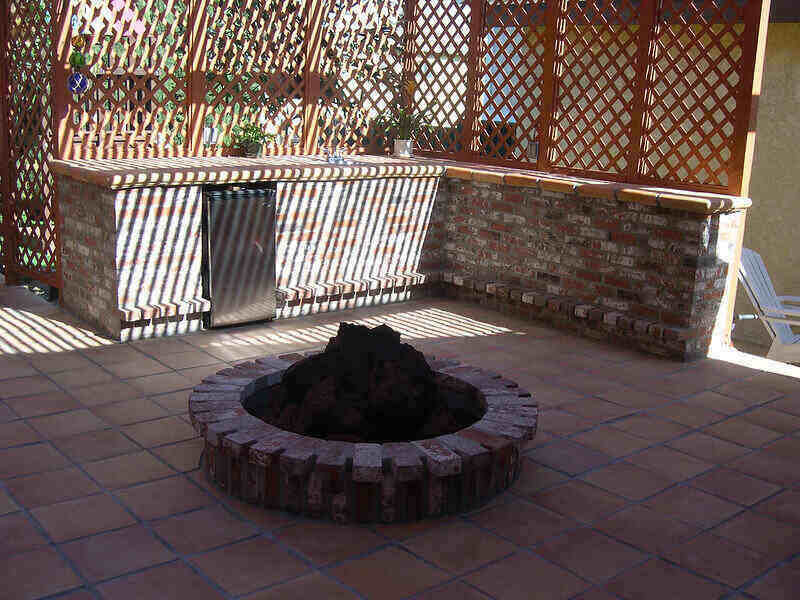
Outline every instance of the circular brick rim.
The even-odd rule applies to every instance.
[[[242,403],[257,391],[278,383],[289,365],[317,352],[266,357],[219,371],[194,388],[189,399],[189,414],[193,425],[205,442],[203,466],[208,476],[229,493],[251,503],[319,517],[329,517],[339,522],[403,521],[471,510],[509,487],[517,479],[522,464],[519,458],[524,442],[535,437],[539,408],[528,392],[497,373],[466,365],[454,360],[425,355],[432,369],[459,379],[475,387],[485,398],[487,410],[482,419],[459,431],[429,439],[380,444],[331,441],[297,434],[275,427],[248,413]]]

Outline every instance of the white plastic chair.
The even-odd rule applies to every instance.
[[[800,326],[800,296],[778,296],[772,283],[762,258],[757,252],[743,247],[738,276],[757,314],[756,318],[760,318],[773,341],[766,358],[784,362],[800,362],[800,334],[793,333],[791,325]]]

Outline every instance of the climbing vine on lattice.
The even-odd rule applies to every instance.
[[[238,125],[249,122],[260,124],[266,130],[273,130],[278,136],[277,145],[287,149],[295,148],[303,139],[303,121],[306,15],[302,1],[227,0],[208,0],[202,73],[204,89],[202,116],[204,131],[204,146],[209,148],[213,145],[220,149],[229,147],[233,142],[233,133]]]
[[[384,137],[385,133],[374,129],[373,124],[377,116],[399,104],[404,50],[404,0],[327,0],[321,26],[321,93],[319,98],[318,141],[319,146],[337,146],[351,151],[366,148],[374,151],[382,150],[387,141]]]
[[[180,0],[114,0],[107,2],[72,0],[68,22],[72,23],[72,34],[83,39],[88,82],[86,91],[71,94],[68,119],[72,138],[65,141],[76,156],[116,156],[173,154],[182,153],[187,141],[188,93],[188,5]]]

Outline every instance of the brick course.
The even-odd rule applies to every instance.
[[[276,227],[278,318],[402,300],[430,292],[454,295],[551,323],[594,338],[603,338],[686,360],[705,355],[712,341],[725,343],[729,319],[730,293],[737,274],[727,266],[737,263],[745,212],[743,207],[707,215],[659,205],[657,193],[651,202],[632,201],[625,190],[599,190],[596,197],[575,193],[579,186],[535,184],[512,176],[463,180],[454,168],[446,178],[428,176],[278,183]],[[113,191],[61,177],[58,183],[63,222],[63,304],[116,338],[163,335],[199,327],[198,316],[210,306],[202,297],[200,237],[201,187],[162,187]]]
[[[354,443],[324,440],[282,430],[245,412],[243,401],[257,389],[263,389],[281,379],[286,368],[305,355],[293,354],[261,358],[207,377],[189,396],[189,415],[194,428],[204,440],[203,467],[210,479],[234,496],[270,508],[278,508],[315,517],[328,517],[338,522],[397,522],[473,510],[510,486],[520,476],[523,444],[536,436],[539,407],[528,391],[495,373],[462,364],[455,360],[426,356],[431,368],[469,384],[487,410],[481,419],[461,430],[430,439],[393,443]],[[241,392],[225,400],[208,400],[210,387],[237,387]]]
[[[608,198],[579,196],[571,192],[447,178],[438,193],[435,227],[442,229],[445,241],[441,258],[446,292],[544,320],[592,336],[631,342],[646,350],[685,359],[706,355],[713,333],[725,329],[723,302],[730,285],[728,264],[735,261],[736,241],[744,221],[744,210],[707,215]]]
[[[202,299],[201,260],[201,221],[202,207],[199,187],[156,187],[131,190],[109,190],[60,176],[58,180],[58,195],[61,214],[62,266],[62,283],[61,296],[63,305],[114,338],[124,340],[194,331],[201,328],[200,313],[208,309],[208,302]]]

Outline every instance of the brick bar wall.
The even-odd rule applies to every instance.
[[[120,322],[117,297],[117,281],[115,260],[116,224],[113,193],[96,186],[61,177],[57,179],[58,204],[61,216],[60,223],[62,285],[60,291],[60,302],[66,308],[112,337],[118,338],[120,333]]]
[[[743,212],[708,216],[610,199],[578,197],[574,194],[480,182],[449,179],[443,184],[438,200],[444,213],[437,225],[443,227],[446,238],[443,257],[444,271],[469,278],[471,282],[498,282],[519,288],[519,305],[523,290],[538,294],[546,309],[548,298],[560,299],[555,311],[561,313],[555,323],[597,337],[619,339],[652,352],[688,359],[706,355],[715,327],[722,324],[720,313],[727,282],[730,240],[743,224]],[[591,309],[597,307],[593,327],[588,315]]]
[[[202,190],[201,186],[163,187],[113,191],[59,177],[59,199],[62,209],[63,277],[62,304],[117,340],[184,332],[199,327],[198,314],[191,312],[191,326],[180,316],[190,310],[208,309],[202,297],[202,259],[201,242]],[[408,299],[413,288],[423,281],[418,270],[439,267],[441,250],[427,234],[438,185],[438,177],[297,183],[278,183],[276,237],[277,284],[286,299],[277,316],[289,316]]]
[[[61,296],[63,306],[96,326],[104,333],[116,339],[130,339],[184,332],[200,328],[199,311],[203,308],[201,270],[201,222],[202,208],[200,187],[160,187],[113,191],[62,177],[58,179],[59,206],[61,211],[62,268],[63,278]]]
[[[289,316],[405,299],[410,296],[410,286],[405,284],[404,274],[412,274],[438,265],[437,250],[428,233],[439,178],[392,178],[351,181],[279,182],[277,191],[276,272],[277,286],[288,300],[279,304],[279,316]]]
[[[704,356],[713,338],[724,343],[734,272],[726,267],[737,263],[745,212],[706,215],[642,204],[504,184],[423,177],[311,182],[278,182],[276,229],[278,318],[402,300],[432,289],[418,284],[444,278],[444,292],[522,313],[580,333],[683,359]],[[163,335],[189,330],[179,314],[161,323],[168,306],[188,302],[193,319],[209,305],[201,297],[201,188],[197,186],[110,191],[60,178],[64,280],[62,294],[64,305],[114,337]]]
[[[117,237],[115,252],[119,307],[135,307],[166,304],[202,296],[201,266],[202,262],[201,234],[202,190],[199,186],[159,187],[119,191],[115,193],[115,204]]]

